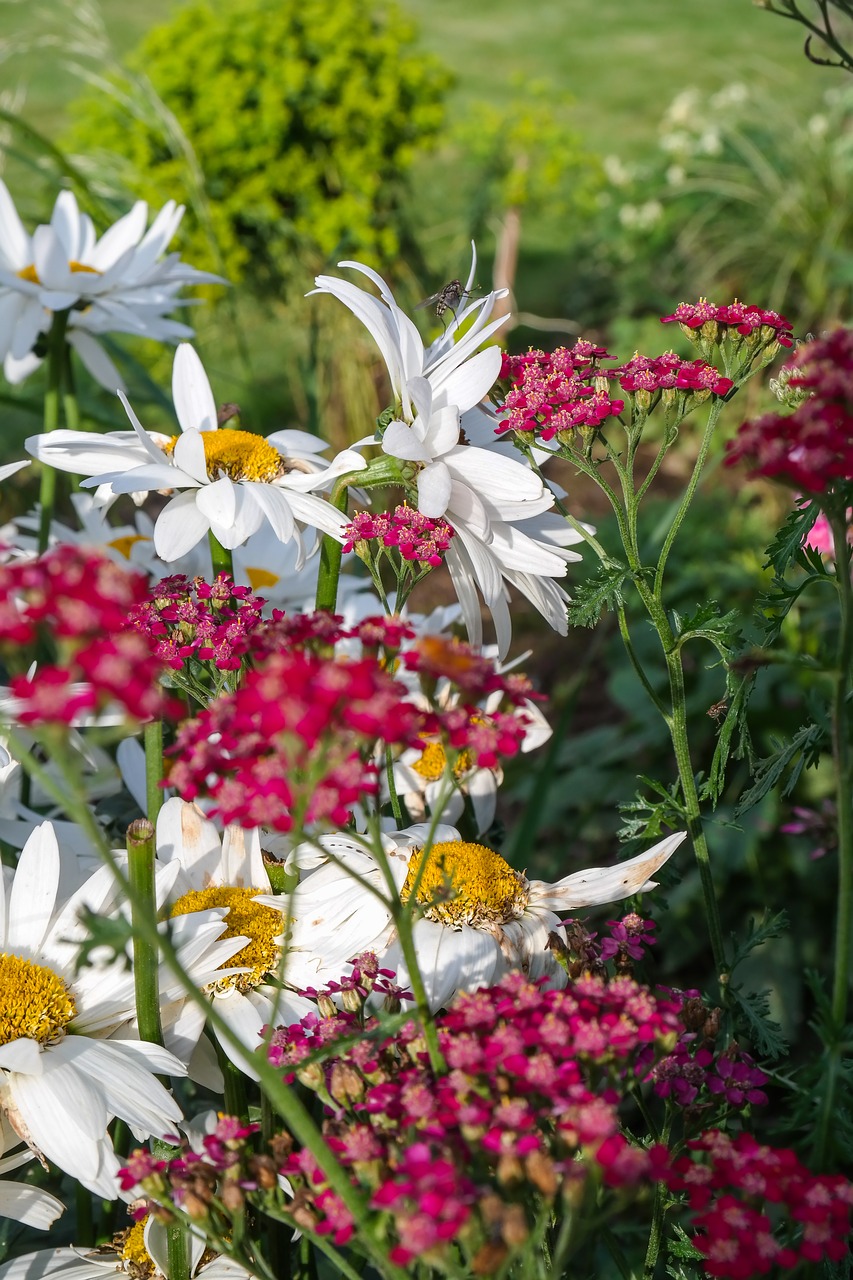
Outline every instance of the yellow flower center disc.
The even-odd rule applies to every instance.
[[[110,541],[107,545],[114,549],[126,559],[130,560],[131,550],[132,546],[139,542],[148,541],[143,535],[124,535]]]
[[[217,984],[217,988],[235,987],[242,993],[255,987],[267,973],[276,969],[281,948],[276,940],[282,933],[282,914],[254,901],[254,896],[269,891],[268,889],[214,886],[205,890],[193,890],[180,897],[171,908],[171,915],[176,916],[223,906],[228,908],[223,937],[248,937],[251,941],[229,960],[228,965],[248,969],[245,973],[225,976]]]
[[[113,1245],[119,1254],[123,1269],[136,1280],[142,1280],[155,1274],[156,1268],[145,1246],[144,1239],[144,1232],[147,1221],[147,1216],[114,1238]]]
[[[36,284],[42,284],[33,263],[17,271],[17,276],[23,280]],[[98,270],[92,267],[74,260],[70,260],[68,265],[70,271],[79,273],[96,274],[101,274]]]
[[[426,859],[426,866],[417,889],[417,903],[426,908],[424,915],[432,921],[458,927],[465,925],[483,928],[495,923],[507,923],[522,916],[527,903],[526,880],[498,854],[483,845],[461,841],[435,843]],[[424,849],[415,849],[410,858],[406,880],[401,891],[401,900],[408,901],[425,857]]]
[[[0,1044],[5,1045],[23,1037],[44,1044],[59,1039],[77,1011],[73,996],[63,979],[52,970],[16,956],[0,952]]]
[[[224,475],[234,481],[245,480],[272,483],[286,472],[284,460],[274,447],[256,433],[230,428],[201,432],[208,475],[212,481]],[[171,455],[179,437],[173,437],[164,447],[166,454]]]
[[[443,746],[437,742],[427,742],[419,759],[412,764],[411,769],[429,782],[438,781],[444,774],[447,764],[447,757]],[[453,767],[453,775],[457,780],[465,776],[471,769],[473,761],[470,751],[461,751],[458,756]]]

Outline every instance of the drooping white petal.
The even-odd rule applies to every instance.
[[[613,867],[586,869],[568,876],[550,886],[538,881],[530,882],[530,896],[538,905],[560,911],[618,901],[655,886],[651,877],[671,856],[686,838],[686,832],[678,832],[667,837],[645,852]]]
[[[382,450],[389,456],[405,460],[427,463],[432,462],[433,452],[424,442],[420,434],[414,430],[412,426],[401,421],[393,421],[386,427],[382,441]]]
[[[35,1187],[3,1180],[0,1184],[0,1217],[10,1218],[23,1225],[46,1231],[61,1215],[65,1209],[64,1204],[51,1194]]]
[[[77,328],[69,327],[66,337],[67,342],[76,352],[87,371],[105,389],[115,392],[126,389],[124,381],[115,365],[102,346],[93,336]]]
[[[44,822],[34,830],[21,852],[8,904],[8,916],[5,943],[10,950],[22,949],[36,951],[42,943],[55,907],[60,871],[59,848],[51,822]]]
[[[452,475],[444,461],[439,460],[428,464],[418,475],[417,481],[418,499],[418,509],[423,515],[433,518],[443,516],[447,510],[451,495]]]
[[[30,264],[30,242],[5,183],[0,180],[0,263],[7,267],[14,273]]]
[[[167,563],[180,558],[192,549],[207,534],[210,527],[209,522],[196,505],[196,489],[175,495],[158,516],[154,532],[154,544],[157,555]]]

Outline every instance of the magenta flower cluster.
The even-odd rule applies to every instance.
[[[608,393],[608,375],[600,372],[599,361],[609,355],[604,348],[596,347],[584,340],[579,340],[572,349],[563,347],[550,354],[533,349],[521,355],[504,355],[500,376],[512,384],[505,398],[497,434],[512,431],[528,437],[535,435],[544,441],[571,435],[577,430],[597,430],[608,417],[618,416],[624,408],[624,401],[611,399]]]
[[[170,668],[179,669],[190,659],[209,661],[220,670],[238,670],[250,646],[250,638],[261,623],[264,600],[253,595],[249,587],[236,585],[227,574],[219,574],[211,585],[199,576],[192,580],[183,575],[176,575],[163,579],[151,588],[150,597],[130,610],[128,626],[154,639],[156,655]]]
[[[808,392],[807,398],[790,414],[771,413],[743,424],[735,440],[728,445],[727,465],[744,462],[750,467],[750,475],[777,478],[810,493],[823,493],[838,481],[853,481],[853,331],[842,328],[800,347],[787,367],[791,372],[787,386]]]
[[[698,303],[680,303],[671,315],[662,318],[661,323],[678,323],[688,336],[693,336],[699,329],[710,342],[717,343],[723,341],[730,331],[742,338],[765,345],[775,343],[785,347],[791,347],[793,342],[791,322],[785,317],[774,311],[744,304],[737,301],[724,306],[719,306],[701,298]]]
[[[351,523],[344,531],[344,552],[352,551],[359,542],[374,542],[386,549],[397,549],[404,560],[434,567],[441,564],[454,533],[452,526],[443,518],[432,519],[403,503],[390,512],[373,514],[368,512],[355,513]]]

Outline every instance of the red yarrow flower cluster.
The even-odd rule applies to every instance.
[[[265,656],[245,677],[237,691],[219,697],[195,719],[180,727],[168,782],[188,801],[204,795],[215,802],[214,812],[224,820],[248,827],[262,824],[285,833],[293,827],[294,813],[301,824],[325,820],[344,825],[354,804],[377,790],[376,771],[369,757],[379,737],[390,745],[413,745],[424,728],[424,715],[406,700],[406,688],[392,679],[375,657],[349,661],[294,649]]]
[[[129,613],[141,604],[148,592],[145,576],[130,572],[92,551],[64,544],[37,559],[0,566],[0,641],[9,644],[11,661],[55,651],[57,663],[42,663],[33,675],[13,677],[9,685],[16,701],[15,716],[20,723],[34,724],[48,722],[68,724],[115,708],[138,720],[182,713],[180,704],[169,698],[158,682],[164,670],[150,638],[127,631]]]
[[[657,357],[649,357],[637,354],[625,364],[611,371],[612,375],[618,378],[622,390],[635,394],[639,392],[652,396],[659,391],[680,391],[693,394],[695,399],[700,400],[712,393],[722,396],[728,393],[734,385],[733,380],[722,375],[716,367],[701,359],[686,362],[671,351]]]
[[[661,318],[663,324],[677,322],[687,336],[692,337],[697,330],[702,330],[704,336],[713,342],[721,342],[730,330],[743,338],[767,344],[776,343],[787,348],[793,345],[792,326],[787,318],[774,311],[744,304],[737,301],[724,306],[718,306],[701,298],[698,303],[680,303],[672,314]]]
[[[788,415],[772,413],[743,424],[736,439],[728,446],[727,466],[746,461],[751,475],[777,478],[810,493],[822,493],[837,481],[853,479],[853,330],[837,329],[825,337],[803,345],[785,368],[792,370],[787,385],[810,392],[807,399]]]
[[[434,567],[441,565],[455,531],[444,518],[430,519],[415,509],[404,504],[396,507],[393,512],[374,514],[367,512],[356,513],[350,525],[344,530],[344,552],[352,551],[359,542],[375,542],[385,549],[397,549],[404,560]]]
[[[178,670],[191,658],[208,661],[221,670],[237,670],[250,647],[252,634],[262,622],[263,599],[253,595],[249,587],[236,585],[227,574],[219,574],[211,585],[200,577],[191,580],[180,574],[163,579],[151,589],[149,599],[134,607],[129,616],[129,627],[153,638],[157,656],[171,668]]]
[[[549,354],[539,350],[531,350],[520,356],[504,356],[500,375],[512,384],[505,398],[497,434],[513,431],[527,437],[538,436],[542,441],[572,436],[576,429],[585,432],[597,430],[608,417],[618,416],[624,408],[624,401],[611,399],[608,393],[608,374],[600,371],[599,360],[608,356],[606,350],[580,339],[572,349],[560,348]]]
[[[731,1280],[749,1280],[780,1268],[792,1268],[799,1262],[839,1261],[848,1255],[853,1185],[841,1175],[815,1176],[802,1165],[793,1151],[764,1146],[748,1133],[733,1138],[713,1129],[687,1144],[693,1154],[677,1160],[667,1178],[670,1189],[687,1194],[696,1235],[692,1243],[704,1255],[706,1274]]]
[[[462,693],[469,702],[475,702],[497,692],[501,693],[512,706],[523,706],[526,701],[537,698],[528,679],[520,674],[502,673],[497,670],[493,660],[480,654],[471,646],[457,639],[436,635],[428,635],[419,638],[411,649],[404,652],[402,659],[407,669],[429,680],[446,679]]]

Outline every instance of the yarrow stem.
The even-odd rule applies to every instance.
[[[66,331],[69,315],[69,310],[55,312],[48,336],[48,384],[45,392],[43,424],[45,434],[58,429],[63,395],[64,372],[66,367]],[[40,486],[40,516],[37,551],[41,555],[48,547],[56,499],[57,473],[56,468],[42,463]]]
[[[321,544],[318,577],[315,601],[315,609],[335,613],[342,558],[342,544],[327,534],[323,538]],[[347,487],[351,477],[343,476],[336,484],[330,497],[331,504],[346,515],[348,505],[348,494]]]
[[[146,723],[143,731],[146,777],[146,804],[148,821],[155,824],[163,802],[163,792],[161,784],[164,774],[163,745],[163,719],[156,718]]]
[[[160,998],[158,977],[159,961],[159,949],[150,945],[140,926],[140,916],[156,917],[155,879],[154,874],[155,850],[155,831],[153,823],[144,817],[131,822],[126,835],[133,945],[135,996],[140,1038],[159,1045],[164,1045],[160,1013]]]

